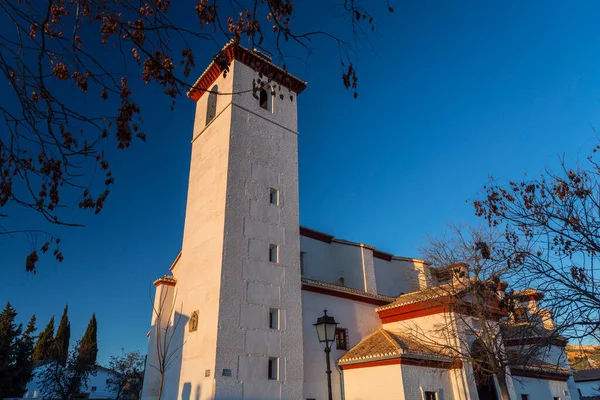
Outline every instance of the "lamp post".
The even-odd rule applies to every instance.
[[[328,388],[328,399],[332,400],[331,372],[330,365],[330,357],[331,345],[335,339],[335,331],[338,324],[333,317],[327,315],[327,310],[324,310],[324,315],[318,318],[316,323],[314,325],[316,329],[319,341],[324,345],[324,350],[326,354],[326,359],[327,371],[326,369]]]

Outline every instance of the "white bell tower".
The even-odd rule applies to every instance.
[[[162,298],[173,303],[167,309],[174,311],[169,324],[179,321],[169,350],[178,352],[166,374],[163,386],[163,399],[302,399],[303,375],[302,326],[299,232],[297,120],[297,96],[307,84],[276,66],[263,54],[246,49],[231,42],[223,50],[230,63],[229,70],[225,75],[217,63],[212,62],[195,84],[195,88],[188,94],[196,103],[188,193],[182,250],[171,270],[173,275],[157,280],[156,304]],[[143,395],[144,399],[157,398],[159,376],[152,364],[157,362],[156,324],[153,318]]]

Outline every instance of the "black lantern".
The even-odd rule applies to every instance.
[[[338,324],[333,317],[327,315],[327,310],[324,310],[324,315],[318,318],[316,323],[314,325],[316,329],[318,337],[320,343],[324,344],[324,349],[326,354],[327,370],[326,370],[328,386],[328,395],[329,400],[332,400],[331,376],[330,361],[330,357],[331,345],[335,339],[336,328]]]

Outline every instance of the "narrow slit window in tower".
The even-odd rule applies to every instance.
[[[215,85],[210,91],[208,95],[207,103],[206,120],[206,125],[208,125],[211,120],[216,116],[217,102],[218,85]]]
[[[269,247],[269,261],[275,263],[279,262],[278,261],[278,246],[273,244],[270,244]]]

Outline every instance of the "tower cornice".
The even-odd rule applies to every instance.
[[[230,63],[234,60],[236,60],[242,63],[282,86],[283,86],[298,94],[306,88],[307,83],[272,63],[268,57],[256,51],[252,51],[241,46],[233,41],[231,41],[218,53],[226,58],[226,62],[221,63],[213,60],[187,93],[188,97],[195,101],[199,100],[205,92],[207,92],[212,85]]]

